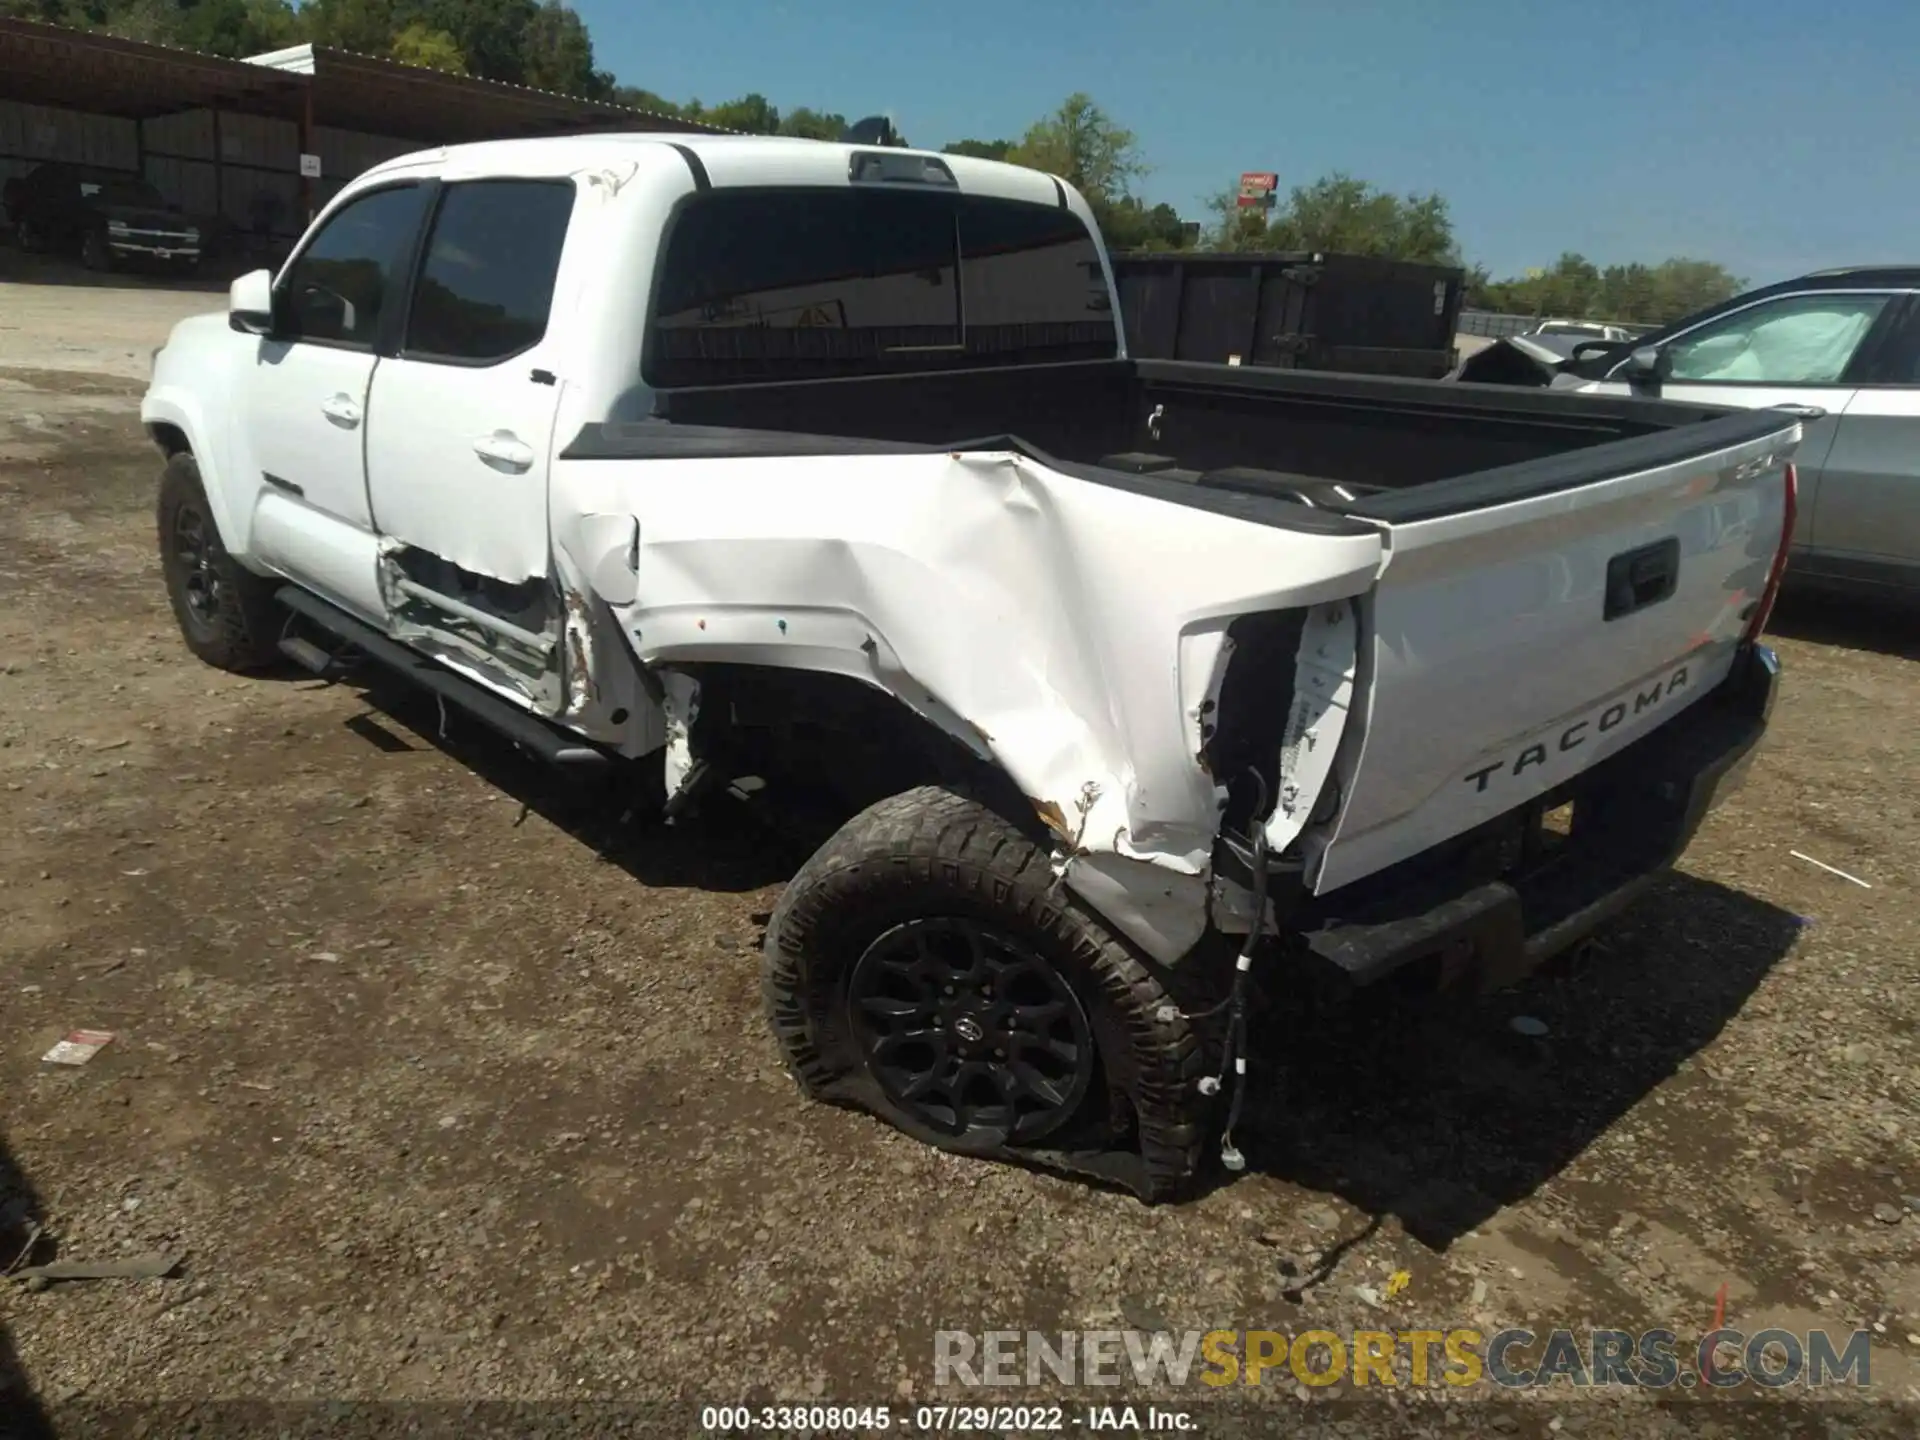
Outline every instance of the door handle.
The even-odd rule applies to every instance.
[[[1808,421],[1818,420],[1825,417],[1829,412],[1822,407],[1797,403],[1787,403],[1768,407],[1789,415]]]
[[[531,468],[535,459],[533,449],[508,431],[498,431],[478,438],[473,442],[474,453],[489,464],[517,472],[523,472]]]
[[[321,411],[330,419],[348,428],[358,426],[363,417],[361,408],[351,397],[344,393],[338,393],[322,403]]]
[[[321,401],[321,414],[329,420],[336,420],[350,429],[361,421],[361,409],[353,401],[353,396],[341,394]]]

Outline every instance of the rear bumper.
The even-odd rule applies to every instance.
[[[1474,971],[1485,989],[1511,984],[1635,901],[1686,848],[1709,809],[1738,786],[1770,719],[1780,671],[1776,655],[1764,645],[1746,647],[1723,685],[1670,722],[1577,779],[1567,790],[1502,818],[1446,847],[1446,853],[1420,856],[1324,896],[1301,899],[1285,926],[1357,984],[1368,984],[1417,961],[1446,956],[1446,965]],[[1542,810],[1569,802],[1574,805],[1571,833],[1551,839],[1540,832]]]

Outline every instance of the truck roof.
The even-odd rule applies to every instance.
[[[486,141],[417,151],[388,160],[364,173],[360,179],[422,169],[438,174],[557,176],[633,161],[638,155],[678,151],[699,182],[725,186],[846,184],[852,155],[875,152],[883,147],[773,136],[719,136],[690,133],[605,133]],[[919,149],[884,148],[886,155],[934,160],[949,169],[962,192],[1073,208],[1087,219],[1084,203],[1070,204],[1071,190],[1055,177],[1022,166]]]

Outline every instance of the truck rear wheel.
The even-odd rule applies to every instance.
[[[224,548],[193,457],[183,452],[169,458],[160,489],[157,512],[161,565],[170,602],[187,647],[201,660],[220,669],[240,673],[263,668],[277,660],[281,612],[273,597],[274,583],[242,568]]]
[[[788,884],[768,927],[762,976],[767,1014],[790,1069],[811,1096],[868,1110],[924,1142],[963,1153],[1039,1163],[1102,1175],[1153,1201],[1173,1194],[1196,1167],[1206,1128],[1206,1103],[1196,1087],[1204,1067],[1203,1045],[1151,967],[1057,882],[1045,843],[976,797],[929,785],[878,802],[847,823]]]

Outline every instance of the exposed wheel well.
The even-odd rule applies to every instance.
[[[166,422],[154,422],[147,427],[149,435],[167,458],[180,454],[192,454],[191,447],[186,435],[179,427]]]
[[[1010,777],[888,693],[853,678],[827,673],[747,665],[697,663],[677,667],[701,685],[700,710],[690,741],[695,754],[723,759],[734,775],[756,774],[806,792],[851,816],[879,800],[927,784],[958,785],[991,800],[1008,818],[1037,827],[1037,814]]]

